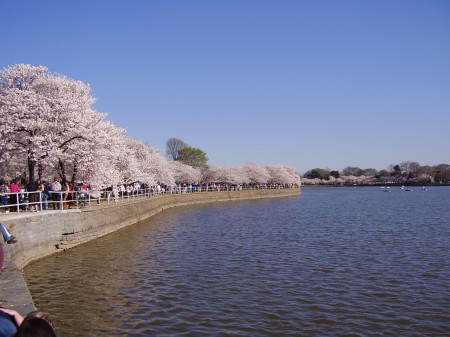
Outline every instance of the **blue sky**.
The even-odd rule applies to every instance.
[[[432,165],[450,162],[450,1],[419,0],[357,1],[248,0],[210,1],[133,0],[123,1],[1,1],[1,33],[0,68],[19,63],[48,66],[49,70],[90,84],[97,101],[95,110],[109,113],[108,119],[118,126],[126,129],[129,137],[140,139],[162,150],[168,138],[175,137],[206,152],[212,165],[227,166],[242,165],[249,161],[262,165],[286,164],[297,168],[300,174],[317,167],[340,170],[347,166],[382,169],[406,160]]]

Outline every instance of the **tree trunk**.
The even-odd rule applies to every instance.
[[[35,172],[36,162],[30,158],[28,158],[28,171],[29,177],[28,182],[30,183],[35,181]]]
[[[42,164],[39,160],[38,167],[38,178],[41,182],[42,180],[43,169]]]
[[[78,171],[78,167],[76,162],[74,165],[73,173],[71,181],[72,184],[75,185],[75,182]]]
[[[63,162],[59,159],[60,175],[61,179],[63,183],[63,186],[67,181],[67,179],[65,169]]]

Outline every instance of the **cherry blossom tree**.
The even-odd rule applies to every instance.
[[[72,175],[72,181],[80,180],[89,184],[92,189],[101,189],[112,185],[116,185],[123,181],[122,171],[118,167],[127,154],[125,130],[117,127],[108,121],[102,121],[95,126],[90,135],[80,139],[72,144],[71,148],[72,156],[66,158],[67,161],[64,166],[68,166],[73,168]]]
[[[111,156],[121,144],[116,142],[123,138],[124,130],[117,128],[109,122],[105,120],[106,114],[101,114],[91,109],[87,103],[84,107],[80,104],[78,107],[70,102],[72,100],[77,101],[77,95],[86,98],[87,88],[81,82],[76,83],[65,83],[74,85],[70,95],[60,99],[67,104],[73,104],[68,108],[60,107],[60,112],[57,117],[59,119],[58,128],[48,133],[53,141],[51,145],[52,154],[50,158],[54,164],[56,163],[55,167],[63,181],[70,181],[74,182],[80,179],[87,180],[88,172],[94,172],[102,159],[111,157]],[[65,111],[72,111],[66,114]],[[76,91],[81,88],[80,92]]]
[[[270,175],[265,167],[254,164],[256,163],[249,162],[245,164],[245,171],[249,181],[252,184],[267,184],[270,179]]]
[[[266,166],[266,170],[267,170],[270,176],[268,183],[272,184],[278,184],[282,185],[289,184],[295,184],[300,185],[300,177],[295,173],[295,169],[287,166],[277,165],[279,166]]]
[[[203,171],[202,177],[202,181],[206,183],[213,183],[228,182],[228,178],[227,173],[225,168],[217,166],[212,166]]]
[[[203,171],[202,181],[208,183],[221,183],[238,184],[242,184],[246,181],[248,181],[247,177],[242,167],[228,167],[212,166]]]
[[[174,183],[174,178],[168,162],[159,155],[158,151],[142,141],[128,138],[126,141],[127,150],[127,154],[120,166],[124,174],[124,181],[128,183],[133,182],[139,182],[147,184],[151,186],[161,183],[172,184]]]
[[[34,180],[34,175],[36,166],[39,160],[46,157],[48,153],[48,140],[46,136],[46,126],[42,122],[50,112],[50,108],[44,96],[40,95],[35,89],[38,84],[44,79],[47,68],[43,67],[35,67],[27,65],[17,65],[3,70],[0,74],[0,118],[2,122],[0,125],[0,135],[1,133],[0,145],[8,154],[1,157],[2,161],[21,161],[21,158],[25,158],[30,180]]]
[[[250,184],[250,179],[248,176],[246,168],[243,166],[233,166],[235,167],[231,167],[227,168],[227,174],[228,182],[235,185],[246,185]]]
[[[201,182],[202,178],[202,169],[190,166],[183,163],[179,161],[169,161],[171,171],[176,183],[188,183],[197,184]]]
[[[231,184],[238,185],[246,185],[250,183],[250,180],[247,174],[246,168],[243,166],[233,166],[235,167],[230,167],[224,168],[224,174],[223,172],[224,181]]]
[[[71,149],[84,147],[89,142],[95,128],[102,122],[106,115],[95,112],[91,107],[95,100],[90,92],[90,87],[82,82],[70,79],[58,74],[47,74],[47,68],[27,65],[16,65],[2,71],[0,83],[0,117],[4,121],[0,128],[2,145],[6,147],[12,160],[22,157],[26,158],[29,181],[35,180],[36,170],[40,176],[44,166],[50,166],[57,162],[59,166],[60,174],[64,180],[67,180],[65,164],[68,156],[73,156]],[[76,175],[77,169],[75,165],[72,172]]]

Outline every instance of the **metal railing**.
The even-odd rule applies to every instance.
[[[58,210],[81,209],[95,206],[108,205],[119,202],[133,201],[137,199],[158,197],[162,195],[196,193],[218,192],[229,191],[256,190],[278,189],[299,188],[299,186],[294,184],[284,185],[231,185],[205,184],[203,185],[183,185],[171,186],[167,188],[159,187],[140,189],[131,189],[123,191],[117,190],[102,190],[98,196],[93,196],[92,191],[54,191],[46,192],[34,191],[32,192],[24,191],[12,193],[0,193],[0,210],[3,212],[36,212],[50,210]],[[38,194],[37,201],[31,201],[30,196]]]

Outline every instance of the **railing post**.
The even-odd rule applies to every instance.
[[[20,193],[16,192],[16,198],[15,196],[16,200],[16,205],[17,213],[21,212],[20,211],[20,207],[19,200],[20,202],[19,198],[19,194]]]
[[[42,192],[41,191],[37,192],[39,193],[38,198],[39,196],[39,211],[42,211],[43,209],[42,194]]]

